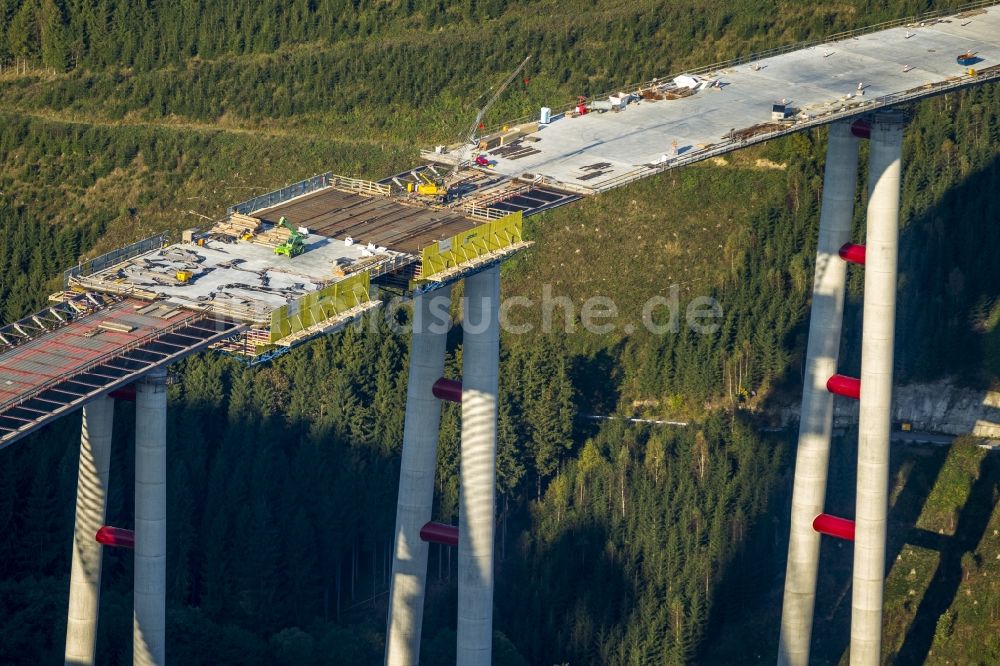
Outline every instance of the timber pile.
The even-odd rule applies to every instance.
[[[387,257],[383,254],[377,254],[370,257],[366,257],[355,261],[348,265],[339,267],[343,275],[349,275],[363,270],[384,261]]]
[[[491,150],[501,145],[501,135],[498,133],[486,137],[482,137],[477,147],[479,151],[486,151]]]
[[[222,220],[214,225],[211,232],[232,236],[236,238],[242,238],[246,233],[255,234],[260,229],[261,223],[260,219],[247,215],[236,212],[231,214],[228,218]]]
[[[275,226],[254,236],[251,240],[253,243],[270,247],[275,247],[287,241],[291,234],[290,230],[282,226]]]
[[[675,100],[691,96],[695,93],[694,89],[686,87],[667,87],[663,84],[646,89],[638,90],[639,96],[644,100],[648,101]]]

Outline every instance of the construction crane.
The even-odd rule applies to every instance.
[[[476,135],[482,121],[488,111],[499,98],[510,84],[524,68],[532,57],[528,55],[500,86],[489,100],[478,111],[476,117],[467,134],[464,146],[467,151],[469,146],[475,143]],[[470,160],[466,158],[460,158],[454,167],[451,173],[453,177],[463,165]]]
[[[458,159],[452,170],[444,178],[435,172],[435,178],[430,178],[423,172],[413,172],[415,182],[409,182],[406,186],[407,192],[421,196],[435,198],[439,203],[447,204],[452,197],[451,189],[459,171],[463,166],[471,161],[467,154],[470,144],[475,144],[477,131],[485,115],[510,84],[526,66],[530,59],[530,54],[519,65],[503,82],[490,98],[478,111],[475,119],[466,135],[465,140]],[[475,157],[475,163],[480,166],[488,165],[487,159],[482,156]]]

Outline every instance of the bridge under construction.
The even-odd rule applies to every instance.
[[[851,664],[880,664],[902,138],[911,101],[1000,80],[1000,7],[981,3],[951,15],[926,15],[633,84],[484,131],[471,142],[425,150],[421,165],[375,182],[325,173],[232,206],[208,228],[187,230],[178,243],[157,235],[71,267],[47,309],[0,328],[0,449],[81,406],[83,423],[65,663],[94,664],[103,546],[135,548],[134,664],[165,664],[166,367],[187,355],[212,347],[257,365],[380,308],[385,292],[412,298],[414,313],[385,658],[387,665],[418,663],[429,542],[458,545],[458,664],[475,666],[491,663],[500,264],[532,244],[523,237],[524,218],[637,180],[793,132],[830,125],[792,507],[791,530],[778,663],[808,664],[821,534],[853,540],[855,556],[852,593]],[[824,513],[833,403],[835,395],[861,400],[856,515],[853,519]],[[136,402],[135,532],[104,525],[113,411],[117,399]],[[431,522],[442,400],[462,404],[459,526]],[[865,291],[861,378],[837,374],[847,269],[850,263],[865,267]],[[464,331],[463,381],[443,380],[448,321],[439,321],[457,281],[465,281],[465,317],[480,324]],[[870,141],[866,243],[851,243],[860,143]]]

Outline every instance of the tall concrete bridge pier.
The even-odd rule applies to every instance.
[[[827,380],[836,373],[840,347],[846,281],[847,263],[839,255],[839,251],[850,240],[854,209],[858,166],[859,139],[852,134],[850,121],[830,125],[829,132],[808,338],[792,503],[792,512],[778,662],[784,664],[808,664],[818,570],[820,535],[812,527],[812,520],[824,510],[826,496],[834,395],[826,389]]]
[[[442,379],[450,298],[446,289],[415,298],[403,455],[401,465],[385,663],[398,666],[418,664],[422,618],[426,582],[428,542],[455,544],[457,530],[458,572],[457,663],[484,666],[491,664],[494,566],[495,475],[498,388],[500,267],[493,266],[465,278],[465,297],[463,301],[463,378],[461,383]],[[460,401],[462,413],[459,528],[431,523],[431,515],[440,415],[440,400]]]
[[[166,662],[165,619],[166,543],[166,430],[167,412],[165,367],[157,367],[137,381],[128,395],[135,403],[135,527],[133,531],[105,526],[115,399],[106,393],[83,406],[77,497],[65,649],[65,666],[92,666],[95,661],[103,551],[104,545],[125,546],[134,550],[133,663],[139,666],[163,666]]]
[[[115,399],[102,395],[83,408],[77,493],[65,651],[65,666],[92,666],[95,662],[96,635],[99,606],[103,548],[93,537],[104,524],[106,510]]]
[[[851,664],[865,666],[880,664],[888,491],[889,453],[902,144],[905,115],[892,109],[874,113],[870,120],[830,125],[800,424],[792,500],[791,527],[779,643],[779,665],[806,666],[809,662],[815,603],[821,533],[854,541],[851,637]],[[856,517],[852,520],[824,514],[831,439],[834,394],[860,400]],[[864,314],[860,380],[837,374],[847,263],[863,264],[865,272]],[[858,165],[858,139],[870,138],[870,146],[866,245],[850,244]]]

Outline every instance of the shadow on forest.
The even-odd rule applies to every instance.
[[[994,268],[994,249],[1000,240],[1000,228],[987,215],[998,210],[996,195],[1000,190],[1000,156],[996,158],[947,191],[935,204],[911,220],[901,232],[899,244],[899,283],[897,308],[895,369],[897,383],[948,375],[958,376],[966,383],[982,384],[985,378],[981,376],[985,336],[973,328],[979,306],[994,299],[1000,290],[1000,274]],[[853,299],[845,323],[845,342],[850,344],[851,366],[860,367],[861,299]]]
[[[958,591],[963,575],[962,558],[965,554],[974,552],[983,537],[997,502],[997,494],[1000,487],[1000,462],[994,453],[982,459],[978,476],[959,515],[954,536],[942,535],[921,530],[911,530],[910,543],[937,550],[939,554],[938,567],[921,601],[913,621],[907,631],[904,642],[895,658],[896,663],[903,664],[923,663],[927,657],[933,640],[938,619],[951,605]]]
[[[577,407],[584,414],[610,414],[616,412],[620,396],[618,363],[626,340],[622,340],[609,349],[601,349],[589,356],[573,355],[570,371],[570,378],[577,393]]]
[[[497,584],[498,628],[509,636],[516,636],[524,658],[531,664],[552,663],[602,663],[598,650],[607,642],[608,636],[622,635],[637,597],[636,582],[627,579],[620,564],[610,557],[608,547],[609,533],[605,527],[596,523],[575,524],[566,519],[554,539],[543,541],[536,536],[533,546],[521,542],[521,547],[535,550],[528,557],[510,559],[511,564],[520,561],[520,565],[500,567]]]
[[[749,529],[740,547],[724,570],[714,592],[706,637],[699,649],[698,663],[725,665],[739,663],[773,663],[771,652],[777,647],[777,632],[773,641],[768,641],[770,626],[776,626],[776,619],[781,607],[781,594],[780,583],[785,571],[785,551],[787,547],[787,508],[784,496],[787,492],[782,481],[778,481],[774,487],[767,511],[761,514]],[[786,453],[794,444],[794,438],[787,434],[778,435],[787,441],[782,445]],[[720,632],[729,639],[722,641],[710,640]],[[727,635],[735,627],[739,628],[741,635]]]

